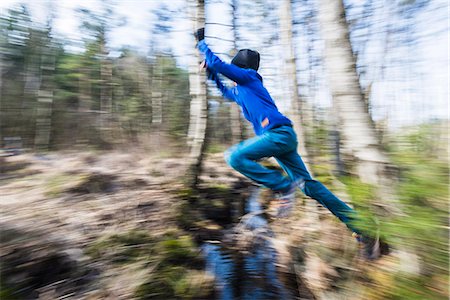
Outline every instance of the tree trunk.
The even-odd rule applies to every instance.
[[[307,162],[307,151],[305,145],[304,135],[302,125],[302,119],[301,114],[302,104],[299,96],[298,89],[297,71],[294,46],[292,36],[292,15],[291,0],[283,0],[281,7],[280,26],[281,24],[281,39],[284,51],[285,69],[286,82],[288,86],[287,95],[291,105],[291,112],[288,114],[294,123],[295,129],[298,136],[299,143],[298,144],[298,150],[302,156],[303,160]]]
[[[108,52],[107,52],[105,44],[101,44],[101,50],[100,73],[101,79],[100,102],[100,129],[102,140],[108,144],[113,143],[112,136],[112,91],[111,87],[112,79],[112,63],[107,57]]]
[[[377,147],[378,142],[372,122],[362,95],[357,74],[355,67],[355,61],[348,36],[349,36],[348,27],[346,22],[344,9],[341,1],[333,1],[319,0],[320,5],[319,14],[319,19],[325,44],[325,62],[328,72],[329,82],[338,119],[339,129],[342,134],[343,151],[346,155],[350,155],[358,161],[357,173],[364,182],[376,184],[379,182],[378,163],[382,165],[388,161],[385,156]],[[368,169],[362,170],[360,166],[366,164],[373,165]]]
[[[191,187],[197,186],[198,182],[198,178],[201,172],[203,156],[206,146],[206,138],[208,115],[208,110],[207,93],[205,77],[200,72],[199,66],[202,60],[199,50],[194,49],[189,66],[189,79],[191,100],[190,111],[190,121],[188,133],[188,141],[190,148],[190,171],[188,182]],[[205,15],[204,0],[192,0],[189,2],[192,16],[193,31],[204,26],[205,22]]]
[[[356,61],[350,44],[348,26],[345,17],[345,12],[342,0],[319,0],[319,20],[325,45],[325,64],[328,71],[330,87],[332,93],[334,108],[338,118],[337,123],[341,138],[343,155],[347,156],[347,160],[354,164],[354,171],[361,181],[372,185],[376,187],[375,195],[378,199],[372,202],[373,207],[380,209],[382,213],[401,215],[404,210],[394,194],[392,185],[395,179],[388,171],[391,166],[387,157],[379,147],[379,143],[373,123],[369,114],[367,105],[360,87],[356,69]],[[399,268],[416,276],[420,274],[421,270],[409,266],[420,266],[418,256],[410,246],[410,241],[401,241],[400,249],[396,251],[401,258],[399,262]]]
[[[157,55],[155,58],[155,62],[152,86],[151,96],[152,118],[152,124],[162,124],[162,99],[163,95],[162,90],[162,82],[164,58],[162,57],[158,60]]]
[[[78,80],[79,89],[78,98],[78,119],[76,133],[76,144],[83,144],[87,143],[88,139],[88,134],[89,128],[92,123],[92,118],[90,115],[90,111],[92,108],[92,91],[90,79],[90,70],[86,63],[82,63],[85,65],[80,68],[80,76]]]
[[[233,103],[230,107],[230,116],[231,140],[234,145],[239,142],[244,138],[243,133],[243,126],[244,126],[240,110],[238,105]],[[233,42],[233,54],[236,54],[238,52],[237,43],[238,38],[239,40],[237,25],[237,17],[236,13],[237,5],[237,0],[232,0],[231,7],[232,5],[232,20]]]
[[[51,129],[51,122],[53,107],[53,75],[55,71],[55,50],[51,47],[43,47],[42,50],[40,66],[40,84],[38,92],[36,116],[36,127],[34,144],[37,151],[49,151]]]
[[[3,134],[4,123],[6,123],[4,120],[3,113],[4,115],[4,99],[2,98],[3,92],[3,72],[4,72],[3,68],[4,62],[4,57],[3,52],[4,51],[0,52],[0,145],[4,146],[4,132]]]
[[[153,108],[152,106],[153,102],[154,78],[154,74],[155,68],[153,64],[149,66],[145,63],[141,62],[136,62],[140,64],[140,66],[136,68],[136,72],[139,92],[143,100],[142,107],[145,112],[153,112]],[[149,127],[150,122],[153,122],[153,117],[151,113],[149,114],[145,113],[144,115],[140,117],[139,128],[139,133],[145,132],[150,135],[151,133],[149,132],[150,126]],[[148,119],[150,116],[150,120]]]
[[[346,21],[344,8],[341,0],[319,0],[319,20],[323,38],[325,42],[324,59],[328,74],[330,87],[333,99],[333,104],[337,118],[337,126],[340,134],[342,154],[354,165],[354,172],[362,182],[383,188],[377,189],[379,202],[374,204],[386,208],[389,203],[389,210],[399,212],[399,207],[389,188],[392,183],[388,173],[389,162],[387,157],[379,147],[379,143],[373,123],[369,114],[367,105],[362,94],[356,70],[356,62],[352,50],[349,38],[348,25]]]
[[[305,141],[302,117],[302,102],[298,92],[297,68],[296,65],[295,52],[293,40],[292,19],[292,13],[291,0],[283,0],[280,9],[280,21],[281,31],[280,29],[281,40],[284,50],[285,81],[287,84],[287,97],[291,104],[291,110],[288,115],[294,123],[295,130],[298,137],[298,145],[297,150],[308,167],[308,154],[305,145]],[[319,213],[316,201],[309,199],[305,205],[306,218],[315,226],[319,224]]]

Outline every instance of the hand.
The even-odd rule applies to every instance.
[[[207,78],[211,80],[215,80],[215,76],[214,72],[211,71],[208,67],[205,60],[201,62],[199,68],[201,70],[205,70],[206,72]]]
[[[204,31],[205,29],[203,28],[201,28],[197,30],[194,34],[195,38],[196,38],[197,42],[199,42],[203,40],[204,40],[205,36]]]

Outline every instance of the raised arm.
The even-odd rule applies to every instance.
[[[204,40],[200,40],[198,44],[198,48],[205,56],[206,62],[209,68],[214,72],[222,74],[233,81],[239,84],[244,84],[252,79],[247,70],[234,65],[225,63],[212,52],[207,45]]]
[[[223,84],[218,75],[216,72],[208,67],[208,79],[213,80],[216,84],[216,85],[222,93],[223,96],[228,99],[236,102],[236,99],[232,89],[228,88]]]

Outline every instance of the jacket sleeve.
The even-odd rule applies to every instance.
[[[198,48],[205,56],[206,62],[208,66],[211,70],[216,72],[222,74],[233,81],[239,84],[243,84],[250,81],[251,77],[246,70],[231,64],[228,64],[224,62],[213,53],[205,42],[204,39],[198,43]]]
[[[236,99],[232,89],[228,88],[224,85],[216,72],[208,67],[210,74],[210,75],[208,78],[212,80],[216,83],[216,85],[222,93],[223,96],[228,99],[236,102]]]

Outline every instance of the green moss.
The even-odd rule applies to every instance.
[[[353,202],[357,205],[367,207],[374,198],[374,188],[372,185],[361,182],[360,180],[354,177],[342,177],[341,180],[346,186],[348,192],[351,197]]]
[[[331,170],[330,166],[327,165],[326,162],[319,162],[321,163],[312,164],[311,167],[313,172],[315,176],[328,176],[331,174]]]
[[[207,190],[210,191],[216,191],[216,193],[221,193],[226,194],[230,193],[231,189],[229,185],[225,184],[215,183],[210,185]]]
[[[146,282],[138,287],[134,295],[136,298],[141,300],[146,299],[206,299],[210,298],[214,292],[214,283],[212,278],[208,276],[203,272],[177,266],[169,266],[171,267],[160,268],[153,273]]]
[[[181,267],[161,268],[155,269],[146,282],[138,287],[136,291],[134,296],[138,299],[173,299],[175,295],[175,284],[179,281],[184,277],[186,272],[185,268]]]
[[[207,276],[204,272],[188,269],[176,266],[172,266],[170,267],[160,268],[153,275],[149,277],[148,281],[141,285],[136,291],[134,296],[138,299],[203,299],[211,298],[214,291],[212,278]]]
[[[195,223],[203,219],[200,214],[198,210],[196,209],[194,205],[193,205],[187,201],[184,201],[180,203],[179,202],[176,212],[175,218],[178,225],[179,226],[184,229],[188,230],[191,228],[195,227]]]
[[[320,182],[326,186],[331,190],[333,190],[333,177],[329,175],[322,175],[320,176],[314,176],[314,179]]]
[[[442,149],[441,140],[432,126],[420,126],[406,134],[398,135],[392,138],[388,148],[390,157],[397,167],[394,171],[398,181],[393,181],[391,186],[396,192],[397,199],[401,205],[401,214],[392,214],[386,217],[380,216],[378,227],[381,233],[390,243],[393,248],[399,248],[417,255],[421,274],[414,275],[401,273],[396,270],[379,270],[378,283],[373,285],[369,290],[375,295],[382,295],[382,299],[448,299],[448,267],[449,263],[448,218],[448,203],[449,191],[448,186],[449,166],[440,156]],[[344,181],[362,219],[371,217],[371,202],[374,198],[374,188],[361,182],[354,178],[345,178]],[[373,299],[381,299],[379,296]]]
[[[206,151],[207,153],[212,154],[220,153],[225,151],[227,147],[225,145],[213,143],[210,143],[207,148]]]
[[[206,299],[210,298],[214,292],[214,278],[205,274],[205,272],[194,270],[190,270],[185,273],[185,276],[175,284],[174,289],[175,295],[181,299]]]
[[[162,259],[161,263],[168,265],[190,265],[194,264],[198,257],[197,253],[195,251],[195,246],[189,236],[185,235],[176,238],[168,236],[162,241],[157,244],[158,254],[162,255]]]
[[[448,266],[449,262],[448,242],[448,210],[449,188],[449,165],[440,156],[442,152],[442,139],[437,136],[438,131],[435,125],[427,124],[416,128],[409,133],[398,137],[391,142],[390,153],[391,157],[398,167],[399,171],[399,182],[397,186],[398,198],[402,205],[403,215],[388,220],[390,226],[386,226],[386,231],[399,240],[404,240],[419,254],[424,265],[428,272],[436,274],[449,273],[441,266]]]
[[[155,253],[155,247],[156,239],[152,237],[147,233],[143,231],[131,231],[124,234],[117,234],[103,237],[91,244],[86,250],[85,253],[95,259],[111,260],[114,263],[124,263],[133,261],[143,256],[151,257],[151,255]]]
[[[48,197],[57,197],[61,195],[65,190],[67,188],[67,184],[77,182],[83,178],[80,176],[71,175],[67,174],[59,174],[52,177],[46,181],[45,186],[45,190],[44,195]]]
[[[206,274],[198,269],[203,269],[203,262],[196,246],[190,236],[177,229],[173,229],[158,237],[152,236],[145,231],[133,230],[123,234],[117,234],[106,236],[93,243],[87,248],[86,253],[93,258],[122,265],[135,262],[139,262],[149,270],[148,277],[136,290],[134,296],[138,299],[196,299],[203,298],[212,291],[212,281],[208,280]]]
[[[149,276],[149,278],[136,291],[134,296],[138,299],[196,299],[203,298],[212,291],[212,283],[207,280],[200,280],[206,276],[202,271],[194,270],[203,266],[203,264],[196,247],[191,238],[186,235],[178,235],[178,232],[172,232],[164,235],[155,247],[159,256],[157,266]]]
[[[285,175],[287,175],[284,171],[282,167],[277,164],[272,163],[272,161],[268,160],[264,160],[259,163],[266,168],[273,170],[276,170],[281,172]]]
[[[197,198],[198,198],[198,192],[191,188],[185,188],[178,190],[176,193],[178,198],[180,198],[180,200],[187,200],[191,201]]]
[[[427,286],[430,286],[430,279],[422,276],[408,276],[404,274],[399,274],[394,276],[393,280],[395,283],[392,288],[387,294],[385,299],[400,300],[406,299],[417,300],[428,299],[441,300],[448,299],[448,296],[443,295],[436,292],[427,288]]]
[[[373,208],[372,203],[376,200],[375,191],[375,187],[369,184],[361,182],[358,178],[352,177],[343,177],[339,179],[346,185],[347,191],[351,198],[357,212],[357,217],[355,217],[352,223],[355,227],[373,236],[379,233],[379,217],[372,210]]]
[[[2,284],[0,284],[0,299],[5,299],[12,300],[19,299],[14,293],[13,289],[6,287]]]

